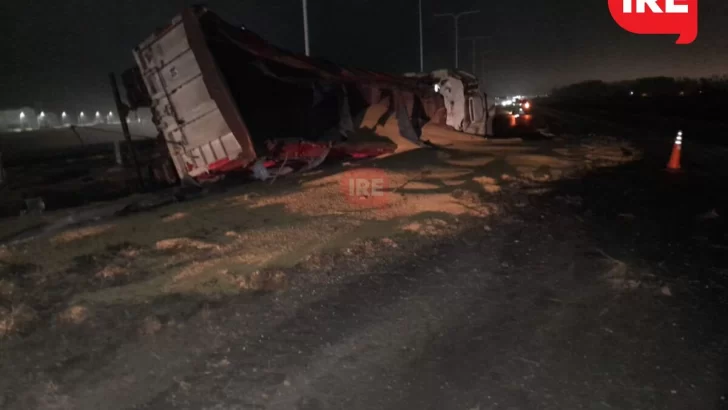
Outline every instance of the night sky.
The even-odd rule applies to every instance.
[[[453,23],[451,18],[434,18],[432,14],[477,9],[482,13],[461,18],[461,36],[487,35],[493,37],[480,43],[483,52],[487,52],[485,78],[487,92],[492,95],[545,93],[553,87],[588,79],[617,80],[656,75],[681,76],[706,76],[728,73],[728,2],[724,0],[700,0],[700,33],[697,41],[689,46],[674,46],[675,36],[638,36],[622,31],[610,17],[606,0],[516,1],[454,0],[449,1],[423,0],[425,35],[425,70],[452,66],[454,59]],[[199,2],[164,0],[31,0],[27,2],[4,0],[0,3],[0,108],[28,106],[51,111],[110,110],[112,106],[107,80],[108,71],[119,72],[134,64],[131,49],[157,28],[164,25],[185,6]],[[343,64],[396,73],[419,70],[417,0],[309,0],[312,54]],[[205,4],[228,21],[244,25],[275,44],[298,51],[303,51],[301,0],[212,0]],[[461,42],[461,68],[471,70],[471,47],[469,42]]]

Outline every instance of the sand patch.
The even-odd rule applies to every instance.
[[[98,236],[113,229],[116,225],[112,224],[103,224],[101,225],[89,226],[66,231],[57,235],[51,239],[52,242],[58,244],[64,244],[83,239]]]
[[[177,212],[170,215],[163,217],[162,220],[164,222],[169,222],[178,221],[186,218],[189,216],[188,213],[182,212]]]
[[[201,241],[188,238],[172,238],[159,241],[155,244],[155,248],[160,251],[177,250],[187,249],[206,250],[219,250],[221,246],[214,244],[208,243]]]
[[[485,192],[490,193],[497,193],[501,191],[501,187],[499,185],[497,180],[493,178],[489,177],[477,177],[472,180],[481,185],[485,191]]]

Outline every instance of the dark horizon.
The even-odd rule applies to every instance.
[[[677,36],[638,36],[622,31],[611,18],[606,1],[587,2],[571,0],[556,4],[546,4],[536,1],[490,4],[480,1],[458,1],[445,5],[429,0],[423,0],[425,56],[425,71],[454,66],[453,24],[451,18],[434,18],[433,14],[479,9],[481,13],[461,18],[461,37],[480,35],[493,37],[480,42],[480,50],[487,53],[484,86],[489,95],[534,94],[545,93],[556,87],[587,80],[614,81],[656,76],[681,77],[706,77],[725,74],[728,61],[722,41],[728,34],[728,28],[723,24],[728,16],[728,4],[715,0],[703,0],[700,4],[700,32],[696,42],[687,46],[674,45]],[[113,108],[107,77],[109,71],[119,72],[134,65],[131,50],[157,28],[165,25],[191,1],[145,2],[134,0],[120,4],[110,3],[103,6],[91,1],[55,2],[42,0],[29,4],[15,3],[1,5],[2,55],[0,108],[28,106],[49,111],[107,111]],[[356,0],[346,3],[309,0],[312,55],[344,65],[400,74],[419,70],[419,50],[417,0],[386,2],[382,0]],[[303,33],[300,0],[283,0],[245,4],[228,0],[215,0],[205,3],[211,10],[232,23],[244,25],[274,44],[298,52],[303,52]],[[472,72],[472,51],[470,42],[460,43],[460,68]],[[476,75],[481,76],[482,59],[478,57]]]

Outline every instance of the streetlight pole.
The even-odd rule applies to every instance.
[[[472,41],[472,70],[471,74],[476,75],[476,62],[477,58],[476,53],[477,45],[477,41],[480,40],[488,38],[489,37],[483,36],[474,36],[470,37],[465,37],[461,39],[467,41]]]
[[[420,72],[423,73],[424,71],[424,58],[423,53],[424,55],[423,36],[423,21],[422,4],[422,0],[419,0],[419,28],[420,50]]]
[[[302,0],[303,14],[304,35],[305,45],[305,52],[306,56],[310,56],[310,47],[309,36],[308,15],[308,11],[307,0]]]
[[[490,53],[491,55],[491,51],[483,51],[485,52],[481,52],[481,70],[482,80],[483,82],[487,74],[486,69],[486,58]]]
[[[475,14],[480,12],[480,10],[471,10],[458,13],[449,13],[435,14],[434,17],[452,17],[454,21],[455,31],[455,68],[457,69],[459,66],[459,18],[465,15]]]

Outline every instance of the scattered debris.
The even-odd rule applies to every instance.
[[[89,310],[85,306],[78,305],[72,306],[67,309],[59,314],[58,317],[59,322],[64,324],[77,325],[83,324],[89,317]]]
[[[30,307],[24,304],[20,304],[9,309],[0,306],[0,338],[23,333],[29,330],[34,322],[38,319],[38,315],[36,311]]]
[[[270,174],[265,166],[265,161],[261,160],[257,160],[253,165],[251,169],[254,178],[261,181],[265,181],[270,179]]]
[[[188,217],[188,213],[182,212],[176,212],[176,213],[169,215],[163,217],[162,220],[165,222],[171,222],[181,220],[187,217]]]
[[[537,129],[537,131],[540,135],[544,137],[551,138],[556,137],[556,135],[550,132],[549,132],[547,128],[539,128],[541,129]]]
[[[163,251],[188,248],[188,249],[207,250],[219,250],[220,246],[218,245],[207,243],[201,241],[188,238],[172,238],[159,241],[155,244],[155,249]]]
[[[319,157],[311,159],[308,164],[301,169],[300,172],[306,172],[314,169],[320,166],[326,159],[329,155],[332,149],[328,148],[319,156]]]
[[[208,366],[212,368],[224,368],[228,367],[232,363],[226,358],[224,358],[220,360],[220,361],[212,363],[208,363]]]
[[[114,265],[110,265],[105,267],[95,275],[96,278],[103,279],[114,279],[118,277],[130,275],[127,269]]]
[[[131,248],[126,248],[119,251],[119,256],[126,259],[133,259],[139,256],[140,252],[139,249]]]

